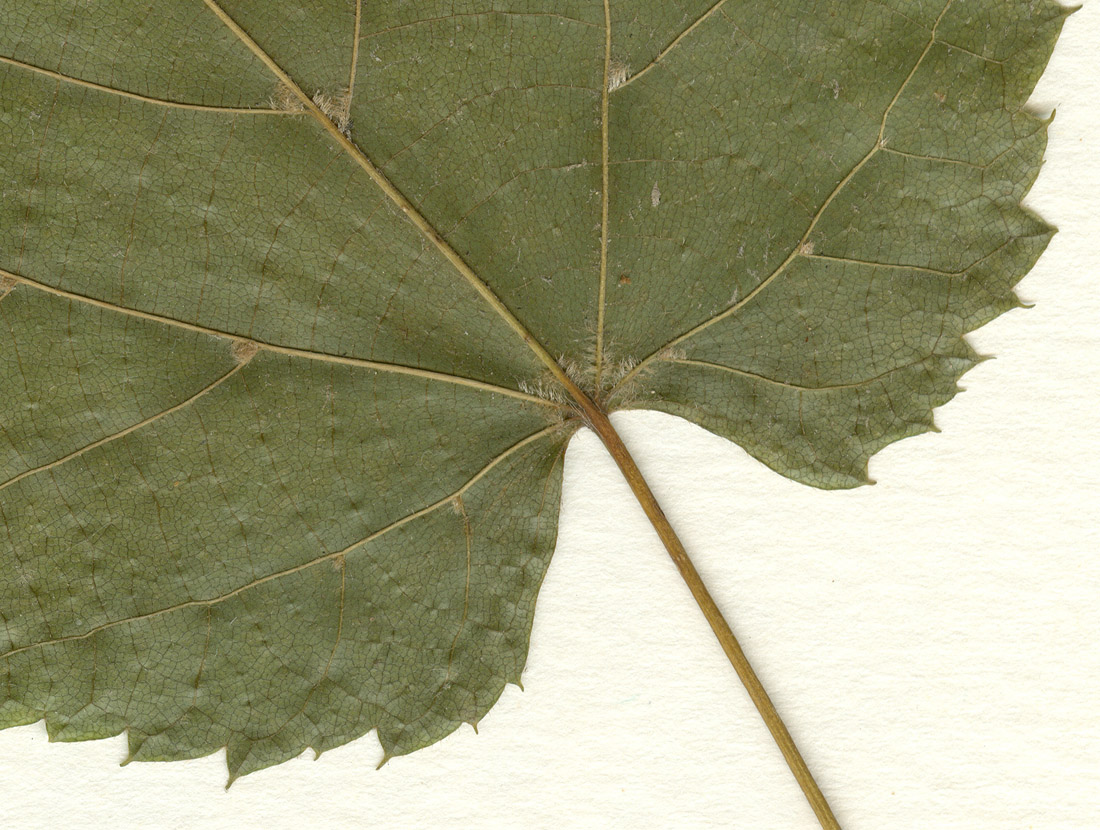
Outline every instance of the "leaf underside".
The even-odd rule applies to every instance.
[[[230,779],[314,749],[320,752],[376,729],[387,757],[419,749],[482,717],[524,666],[536,594],[554,547],[565,445],[581,422],[554,372],[564,372],[607,411],[644,408],[680,415],[730,439],[783,475],[825,489],[865,484],[869,456],[890,442],[933,429],[932,410],[955,395],[957,379],[979,359],[962,336],[1019,303],[1012,289],[1045,248],[1053,230],[1019,205],[1039,170],[1048,123],[1023,109],[1069,11],[1047,0],[954,0],[943,5],[896,0],[637,0],[419,0],[415,3],[84,0],[0,0],[0,728],[44,719],[53,740],[84,740],[127,732],[133,760],[193,758],[226,747]]]

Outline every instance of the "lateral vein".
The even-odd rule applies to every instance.
[[[873,377],[849,383],[817,386],[810,386],[783,381],[760,374],[712,362],[682,358],[671,359],[667,362],[711,369],[726,372],[753,380],[757,380],[798,392],[827,392],[863,388],[881,380],[897,372],[922,365],[935,355],[930,355],[923,359],[895,367]]]
[[[840,263],[884,269],[913,271],[947,277],[957,277],[964,276],[983,260],[981,260],[964,269],[956,271],[950,271],[923,266],[911,265],[900,263],[888,263],[822,254],[809,254],[804,257],[810,259],[836,262]]]
[[[174,109],[231,114],[260,115],[290,115],[301,114],[285,110],[265,108],[231,107],[185,103],[143,95],[88,81],[6,57],[0,55],[0,63],[22,68],[66,83],[142,102]]]
[[[421,509],[403,517],[338,551],[322,555],[306,562],[253,580],[229,592],[212,598],[187,601],[150,612],[104,623],[81,634],[60,637],[29,644],[0,654],[0,661],[29,650],[89,638],[100,632],[117,626],[146,620],[192,607],[211,607],[260,585],[310,568],[322,563],[345,557],[389,532],[454,502],[470,489],[508,456],[562,428],[561,424],[555,424],[530,435],[500,453],[456,491]]]
[[[642,360],[616,384],[609,394],[614,394],[639,374],[650,363],[659,356],[714,324],[736,313],[753,300],[780,276],[796,258],[808,255],[803,252],[810,237],[828,208],[842,191],[885,145],[885,130],[890,114],[936,42],[938,27],[955,0],[948,0],[932,29],[930,39],[907,76],[885,110],[881,120],[876,140],[872,147],[834,188],[813,216],[804,234],[788,255],[774,271],[740,300],[723,311],[703,321],[652,352]],[[715,8],[721,5],[720,1]]]
[[[349,116],[350,119],[350,109],[353,98],[360,47],[362,14],[362,0],[356,0],[355,5],[355,12],[352,54],[346,98]]]
[[[56,460],[25,471],[0,484],[0,491],[26,478],[48,470],[54,469],[99,447],[113,442],[139,430],[187,407],[225,382],[245,366],[248,361],[240,361],[232,368],[193,395],[161,412],[146,418],[124,429],[88,444]]]
[[[719,0],[683,31],[651,61],[643,68],[630,76],[617,86],[616,90],[621,89],[644,75],[652,69],[660,62],[683,40],[708,19],[724,5],[727,0]]]
[[[609,214],[609,100],[611,80],[611,25],[610,0],[604,0],[605,30],[605,49],[601,103],[601,159],[602,173],[600,263],[599,274],[596,342],[594,374],[594,388],[598,396],[600,389],[604,355],[604,320],[605,316],[608,248]]]
[[[337,364],[360,367],[377,371],[406,375],[468,387],[495,394],[499,394],[558,410],[564,409],[563,405],[522,391],[456,375],[397,364],[337,355],[318,351],[285,346],[247,338],[243,335],[190,323],[169,317],[126,307],[61,289],[0,269],[0,277],[60,297],[115,312],[211,336],[237,341],[247,340],[260,349],[274,353]]]

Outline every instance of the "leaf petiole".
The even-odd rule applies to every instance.
[[[824,830],[840,830],[840,826],[820,788],[813,777],[795,743],[731,629],[718,607],[649,486],[606,413],[590,400],[580,400],[588,424],[600,438],[616,463],[682,576],[784,757],[790,769]]]

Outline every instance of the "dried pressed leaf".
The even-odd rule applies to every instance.
[[[127,731],[132,759],[192,758],[225,746],[231,778],[377,729],[387,756],[411,752],[482,716],[523,669],[535,597],[554,545],[564,445],[581,423],[617,409],[653,408],[685,417],[735,441],[781,474],[821,488],[864,484],[869,456],[888,443],[933,428],[932,410],[954,395],[958,378],[979,359],[962,336],[1018,303],[1012,289],[1043,250],[1053,231],[1019,205],[1039,169],[1047,124],[1023,109],[1068,11],[1046,0],[956,0],[937,7],[905,0],[608,2],[269,3],[201,0],[173,3],[0,0],[0,176],[0,522],[0,727],[45,719],[52,738],[77,741]]]

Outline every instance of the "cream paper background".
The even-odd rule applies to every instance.
[[[872,460],[877,486],[844,493],[818,492],[784,480],[721,439],[667,415],[635,414],[615,419],[739,636],[847,830],[1018,830],[1085,830],[1100,827],[1100,540],[1097,527],[1100,482],[1100,2],[1074,15],[1033,101],[1039,111],[1058,106],[1045,168],[1028,202],[1062,230],[1020,291],[1036,308],[1011,313],[977,333],[979,350],[998,355],[963,379],[968,391],[936,414],[943,432],[903,441]],[[596,438],[581,433],[569,450],[559,546],[541,595],[523,693],[510,686],[476,735],[467,726],[434,747],[374,770],[381,753],[372,735],[313,761],[310,756],[240,780],[226,793],[223,754],[188,763],[119,765],[123,740],[50,745],[40,724],[0,733],[0,828],[662,828],[720,827],[784,830],[818,826],[679,577]]]

